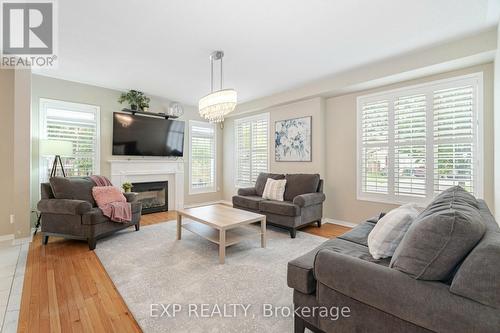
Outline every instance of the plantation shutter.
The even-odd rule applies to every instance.
[[[191,190],[195,192],[200,192],[215,191],[215,162],[216,164],[215,147],[216,143],[215,136],[215,125],[208,123],[190,121],[191,148],[190,150],[191,166]]]
[[[476,157],[475,147],[476,125],[474,106],[474,87],[470,85],[462,86],[435,91],[433,95],[434,129],[434,192],[438,193],[447,188],[454,185],[459,185],[474,194],[475,190],[474,182],[475,174],[474,161]]]
[[[361,111],[361,186],[363,191],[367,193],[388,193],[388,147],[389,143],[388,128],[388,121],[389,103],[386,99],[381,101],[370,102],[363,105]]]
[[[482,75],[477,73],[469,75],[366,96],[358,97],[358,199],[393,203],[416,202],[427,203],[436,195],[450,187],[458,185],[478,197],[482,197],[483,178],[481,172],[482,155],[480,123],[482,100]]]
[[[394,191],[395,195],[406,195],[422,197],[426,197],[426,96],[423,94],[405,96],[396,98],[394,102]]]
[[[55,101],[53,103],[49,103],[42,113],[46,116],[43,120],[44,126],[42,136],[50,140],[58,140],[71,142],[73,147],[73,152],[72,156],[61,156],[64,168],[67,176],[87,176],[98,172],[98,135],[97,131],[98,127],[97,108],[90,106],[80,105],[74,108],[71,104]],[[82,110],[84,109],[89,109],[92,111]]]
[[[269,128],[269,118],[267,114],[257,116],[239,119],[235,121],[236,157],[236,169],[235,184],[239,187],[246,187],[254,185],[259,173],[268,171]]]

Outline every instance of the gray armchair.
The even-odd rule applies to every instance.
[[[43,234],[43,245],[47,244],[49,236],[56,236],[73,239],[87,240],[90,250],[96,249],[96,240],[133,225],[137,231],[140,227],[142,203],[138,202],[136,197],[136,193],[124,193],[127,201],[131,203],[132,209],[132,221],[128,223],[119,223],[109,220],[96,205],[91,193],[91,190],[94,185],[90,178],[69,178],[55,177],[51,179],[51,183],[41,183],[41,199],[38,203],[38,210],[40,211],[42,220],[41,230]]]
[[[261,173],[258,178],[254,187],[238,189],[238,194],[232,198],[233,202],[233,207],[266,215],[267,223],[289,230],[292,238],[296,238],[296,230],[304,226],[313,223],[317,223],[320,228],[323,209],[323,203],[326,197],[323,191],[323,181],[318,174],[289,174],[285,175],[281,174]],[[261,198],[268,178],[277,179],[286,179],[287,181],[284,196],[284,201],[268,200]]]

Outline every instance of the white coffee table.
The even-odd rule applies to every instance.
[[[225,249],[226,247],[237,243],[247,238],[260,235],[262,248],[266,248],[266,216],[234,208],[220,204],[191,208],[177,211],[177,239],[181,241],[182,228],[186,229],[210,241],[219,245],[219,261],[222,265],[225,261]],[[256,222],[260,222],[261,229],[257,232],[254,228],[249,228],[248,225]],[[183,218],[191,220],[183,223]]]

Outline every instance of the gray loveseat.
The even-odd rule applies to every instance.
[[[92,195],[92,187],[95,185],[89,177],[52,177],[49,183],[41,183],[41,199],[38,203],[38,209],[41,213],[42,222],[41,229],[43,236],[43,245],[47,244],[49,236],[56,236],[73,239],[87,240],[90,251],[96,248],[96,240],[133,225],[138,231],[140,226],[142,203],[136,200],[136,193],[124,193],[128,202],[131,202],[132,210],[132,221],[128,223],[122,223],[114,222],[108,219],[97,206]]]
[[[320,228],[323,211],[323,203],[326,197],[323,192],[323,181],[318,174],[283,174],[261,173],[258,177],[256,181],[255,187],[238,189],[238,195],[232,197],[233,207],[266,215],[267,223],[289,230],[292,238],[295,238],[297,229],[311,223],[316,222]],[[264,200],[262,196],[268,178],[277,179],[287,179],[284,197],[284,201]]]
[[[413,224],[398,248],[393,258],[374,260],[367,249],[367,237],[379,219],[374,218],[362,223],[344,235],[327,241],[316,249],[288,263],[288,286],[294,289],[293,296],[295,308],[300,312],[295,317],[295,332],[303,332],[305,327],[321,332],[476,332],[488,333],[500,332],[500,229],[484,201],[477,200],[477,213],[468,208],[460,212],[453,194],[437,202],[431,203]],[[398,270],[393,261],[403,244],[411,244],[407,237],[412,228],[430,213],[444,215],[451,213],[463,216],[479,216],[484,233],[482,237],[452,270],[444,280],[426,280]],[[300,313],[301,308],[322,307],[349,307],[350,315],[336,319],[330,316],[312,315],[308,312]],[[442,240],[459,232],[458,228],[451,228],[450,233],[444,235],[434,234],[435,239]],[[438,256],[426,266],[431,266],[443,259]]]

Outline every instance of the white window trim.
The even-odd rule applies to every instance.
[[[207,193],[212,193],[217,192],[217,129],[215,124],[201,121],[193,120],[189,120],[188,123],[189,158],[189,189],[188,194],[191,195]],[[205,127],[212,127],[214,130],[214,157],[215,161],[214,166],[214,183],[212,187],[202,188],[203,189],[196,188],[192,188],[192,157],[191,153],[192,145],[192,133],[191,133],[193,124],[194,125]]]
[[[51,107],[63,108],[67,108],[71,110],[76,110],[83,112],[91,113],[95,115],[96,123],[96,143],[94,148],[95,150],[95,161],[93,173],[99,176],[100,172],[100,165],[101,155],[100,144],[101,140],[100,133],[100,107],[95,105],[80,103],[69,102],[65,101],[45,98],[39,98],[39,130],[38,151],[40,151],[40,141],[47,138],[46,125],[46,119],[47,109]],[[43,156],[39,155],[39,168],[44,164]],[[44,179],[42,173],[39,173],[39,180],[41,183]]]
[[[362,130],[361,117],[361,107],[364,103],[386,99],[389,101],[389,122],[391,122],[391,112],[393,112],[393,102],[395,95],[404,93],[405,95],[420,94],[426,94],[426,97],[435,90],[440,89],[444,89],[448,86],[452,87],[463,82],[467,84],[473,84],[475,89],[476,127],[477,131],[474,139],[477,150],[475,165],[475,169],[477,172],[474,185],[475,191],[475,195],[482,199],[484,195],[484,166],[483,162],[484,152],[484,111],[483,88],[483,72],[469,74],[445,79],[437,80],[415,85],[411,85],[400,88],[359,96],[357,97],[356,116],[357,128],[356,133],[357,147],[356,156],[356,178],[357,200],[368,201],[391,204],[404,204],[410,202],[416,202],[425,205],[430,201],[430,197],[424,198],[420,198],[412,196],[396,196],[392,194],[378,194],[366,193],[362,191],[361,172],[361,150],[362,146],[361,141]],[[427,134],[434,131],[429,128],[433,127],[432,122],[427,121]],[[429,160],[430,151],[426,148],[426,160]],[[427,103],[427,110],[428,114],[433,111]],[[426,140],[426,146],[433,144]],[[429,181],[429,174],[427,174],[427,181]]]
[[[238,170],[238,164],[237,159],[239,155],[238,148],[238,144],[237,127],[239,123],[244,122],[252,121],[258,119],[266,118],[268,125],[268,135],[267,164],[267,168],[266,172],[269,172],[270,164],[270,150],[271,144],[268,142],[272,142],[271,131],[272,131],[270,123],[270,112],[265,112],[267,113],[262,113],[255,115],[239,118],[234,120],[234,139],[235,143],[234,148],[234,156],[236,156],[236,161],[234,169],[235,171],[233,182],[236,189],[248,186],[252,186],[252,184],[239,184],[237,180]]]

